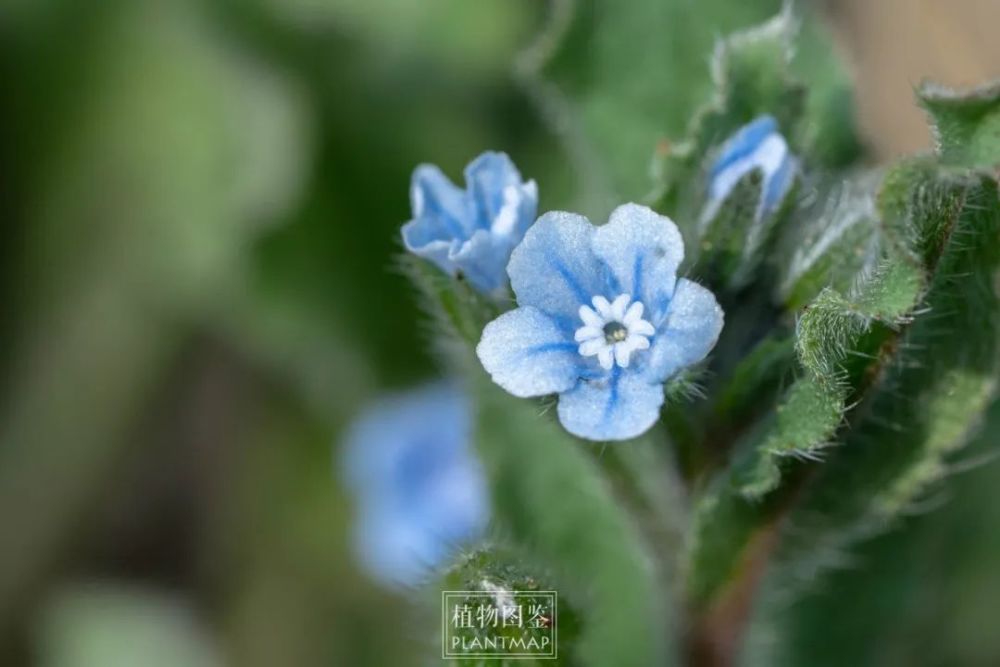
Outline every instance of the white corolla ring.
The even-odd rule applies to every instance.
[[[593,308],[582,304],[579,309],[579,315],[584,325],[575,331],[574,339],[579,343],[578,352],[585,357],[595,356],[603,369],[610,370],[616,364],[623,368],[628,368],[633,352],[650,348],[649,337],[654,334],[655,330],[651,323],[643,319],[644,305],[639,301],[633,301],[630,294],[621,294],[611,302],[602,295],[592,297]]]

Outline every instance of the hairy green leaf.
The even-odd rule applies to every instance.
[[[779,462],[783,457],[812,458],[831,441],[842,422],[848,401],[866,373],[876,372],[895,350],[891,343],[922,295],[923,279],[920,269],[906,259],[897,256],[885,258],[848,298],[829,288],[820,293],[800,319],[796,334],[796,352],[805,374],[790,387],[768,427],[758,433],[759,444],[747,444],[755,452],[746,468],[737,472],[741,492],[749,497],[757,497],[774,489],[780,481]]]
[[[843,665],[915,664],[955,665],[988,664],[997,651],[997,639],[983,611],[992,608],[998,584],[995,565],[999,537],[992,531],[983,531],[984,526],[996,525],[1000,508],[993,500],[1000,469],[995,464],[979,465],[995,458],[995,434],[1000,426],[1000,404],[994,401],[981,435],[962,452],[960,460],[950,462],[946,483],[908,515],[900,529],[858,545],[839,562],[850,566],[827,571],[819,582],[803,595],[782,597],[786,607],[776,616],[761,609],[754,622],[742,664],[775,667],[807,664],[811,667],[839,667]]]
[[[867,177],[858,182],[850,181],[825,194],[816,210],[808,209],[802,212],[798,232],[789,235],[787,243],[793,247],[778,288],[778,299],[791,311],[801,309],[816,297],[823,288],[830,287],[841,293],[848,293],[859,274],[871,267],[877,258],[879,240],[872,179]]]
[[[899,379],[941,363],[949,355],[940,348],[967,355],[977,348],[983,350],[976,373],[991,373],[995,335],[991,275],[995,243],[996,183],[988,178],[940,169],[925,161],[903,164],[887,176],[880,202],[880,213],[889,243],[879,264],[846,296],[829,288],[820,293],[801,317],[796,331],[796,351],[804,373],[789,389],[780,406],[742,442],[732,464],[700,502],[688,564],[695,597],[714,595],[734,574],[747,540],[772,519],[755,500],[779,486],[782,462],[792,458],[811,459],[833,442],[850,445],[863,435],[866,424],[888,424],[889,431],[936,418],[932,448],[955,443],[972,417],[983,407],[989,391],[985,379],[970,379],[968,369],[941,368],[939,373],[918,380]],[[899,507],[899,497],[911,498],[920,481],[935,476],[924,460],[883,490],[882,503]],[[713,514],[722,507],[727,516],[749,521],[728,530],[739,538],[726,537],[723,550],[715,551],[719,529]],[[982,340],[948,344],[946,334],[973,328],[985,332]],[[848,405],[857,403],[846,438],[839,438]],[[849,479],[829,486],[832,495],[854,491]],[[868,503],[879,488],[874,486],[857,495]],[[895,410],[916,410],[906,419],[891,418]],[[780,508],[790,488],[767,503]],[[970,321],[942,328],[942,323],[964,316]],[[879,456],[889,449],[853,447]],[[983,321],[974,326],[972,312]]]
[[[757,224],[757,214],[763,183],[762,172],[754,170],[739,181],[712,219],[703,220],[699,230],[699,242],[692,249],[692,261],[695,257],[702,258],[698,263],[699,275],[709,283],[725,285],[742,282],[756,264],[752,259],[760,257],[759,249],[767,237],[763,224]],[[759,223],[771,223],[777,216],[770,215]]]
[[[998,365],[998,320],[1000,308],[993,282],[1000,260],[996,240],[1000,227],[1000,208],[996,181],[985,175],[965,176],[966,188],[962,210],[952,227],[923,307],[926,313],[917,318],[901,343],[901,355],[863,407],[854,427],[805,488],[803,496],[784,522],[782,542],[765,581],[754,627],[755,664],[776,664],[760,659],[764,636],[774,624],[786,623],[787,599],[815,580],[818,573],[843,561],[843,552],[856,541],[884,529],[913,506],[946,471],[946,456],[963,444],[992,397]]]

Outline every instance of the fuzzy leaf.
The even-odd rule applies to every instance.
[[[883,219],[894,225],[903,246],[888,245],[876,267],[846,297],[830,288],[824,289],[801,316],[796,331],[796,353],[806,374],[790,389],[773,422],[773,428],[763,430],[761,445],[745,445],[756,450],[760,456],[772,459],[770,464],[754,461],[749,465],[750,474],[741,470],[742,492],[753,498],[774,489],[779,481],[777,457],[811,458],[834,437],[851,398],[858,399],[860,392],[893,357],[900,331],[917,308],[957,219],[956,201],[967,184],[933,180],[936,175],[921,161],[918,168],[906,163],[886,178],[889,189],[908,182],[913,199],[898,201],[891,192],[881,199]],[[909,174],[911,181],[900,178],[897,173]]]
[[[996,240],[1000,227],[1000,208],[996,181],[985,175],[965,176],[966,187],[961,214],[953,225],[925,302],[927,314],[917,318],[900,346],[903,352],[862,410],[855,426],[806,487],[801,501],[784,522],[783,539],[764,584],[753,632],[758,641],[773,625],[786,622],[787,599],[815,580],[818,573],[843,561],[843,552],[856,541],[886,528],[925,494],[946,472],[946,456],[963,444],[993,395],[998,367],[998,320],[1000,308],[993,280],[1000,262]],[[754,651],[763,650],[756,640]]]
[[[748,237],[748,228],[753,227],[762,191],[762,173],[755,169],[739,181],[716,213],[699,231],[699,241],[692,254],[702,259],[698,262],[699,274],[711,284],[726,284],[734,281],[736,276],[744,273],[749,262],[746,255],[753,249]],[[775,216],[766,216],[771,219]]]
[[[791,312],[800,309],[814,299],[824,287],[830,287],[841,293],[846,293],[852,286],[858,275],[869,267],[877,257],[878,240],[874,197],[867,177],[860,184],[848,183],[826,196],[821,211],[803,211],[801,230],[790,241],[794,248],[778,290],[779,298]]]
[[[564,646],[582,664],[636,666],[660,664],[673,641],[663,633],[671,606],[663,598],[654,565],[635,525],[617,502],[594,462],[580,449],[583,445],[569,436],[551,420],[541,416],[536,403],[516,400],[482,377],[476,390],[479,400],[478,446],[493,486],[494,512],[500,531],[509,533],[516,544],[552,573],[561,595],[581,613],[579,641],[576,646]]]
[[[956,91],[928,82],[921,85],[917,92],[920,103],[929,112],[938,152],[944,162],[974,167],[1000,166],[1000,79],[991,83],[969,91]]]
[[[788,391],[769,427],[760,433],[761,444],[745,445],[756,452],[746,468],[737,472],[741,494],[754,498],[773,490],[780,481],[779,460],[784,457],[812,458],[831,441],[842,422],[853,387],[863,380],[863,375],[877,370],[895,350],[888,344],[922,297],[923,277],[920,269],[907,259],[889,254],[851,296],[846,298],[830,288],[821,292],[800,320],[797,328],[796,349],[799,361],[806,372]]]
[[[937,413],[956,428],[935,428],[936,443],[953,443],[970,418],[983,407],[993,362],[995,298],[990,280],[996,235],[996,183],[987,178],[937,169],[925,161],[903,164],[887,176],[880,202],[882,220],[898,245],[889,245],[876,269],[847,297],[831,289],[823,290],[803,315],[797,328],[796,350],[805,374],[791,387],[778,411],[742,443],[732,465],[700,503],[688,567],[698,595],[713,596],[735,572],[747,541],[726,537],[725,551],[708,553],[718,542],[709,536],[720,533],[711,508],[724,508],[727,515],[750,521],[731,532],[748,540],[772,519],[760,504],[739,497],[758,498],[778,487],[782,461],[789,457],[814,458],[820,449],[836,442],[848,403],[864,402],[866,409],[855,417],[904,429]],[[972,369],[989,371],[979,383],[940,365],[950,351],[982,350]],[[883,498],[911,497],[917,485],[910,475],[898,477],[903,489],[890,492]],[[946,333],[977,329],[976,340],[950,344]],[[918,380],[892,381],[914,372],[912,366],[925,373],[928,366],[938,366],[939,373]],[[830,485],[830,504],[854,486],[846,479]],[[928,391],[958,397],[954,403],[944,397],[919,405],[913,398]],[[894,448],[854,445],[856,449],[881,457]],[[870,503],[879,488],[873,485],[856,496]],[[923,480],[934,475],[919,464],[909,472]],[[886,419],[903,408],[918,411],[904,419]],[[941,329],[942,323],[964,317],[968,319],[959,326]],[[845,437],[848,445],[860,437],[857,425]],[[780,505],[781,492],[768,505]],[[974,316],[983,318],[982,324],[973,324]]]
[[[779,460],[784,457],[810,458],[826,444],[841,422],[843,415],[846,390],[841,384],[820,381],[815,377],[807,377],[793,385],[787,393],[782,404],[777,407],[774,422],[762,447],[761,455],[752,457],[749,469],[737,470],[737,482],[740,493],[750,498],[756,498],[776,488],[780,480]]]
[[[846,568],[827,571],[815,587],[794,599],[785,598],[786,607],[779,616],[757,614],[740,665],[757,666],[808,665],[812,667],[840,667],[844,665],[967,665],[992,663],[997,652],[997,638],[990,623],[982,621],[996,596],[996,556],[999,536],[981,528],[997,524],[999,507],[993,500],[1000,470],[994,465],[977,465],[989,460],[1000,421],[1000,404],[994,402],[981,434],[960,456],[961,460],[949,462],[949,480],[894,532],[857,545],[845,557]],[[781,622],[780,632],[770,623]]]

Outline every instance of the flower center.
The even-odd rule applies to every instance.
[[[628,368],[633,353],[650,347],[649,337],[654,334],[655,330],[651,323],[643,319],[644,305],[638,301],[633,302],[629,294],[621,294],[611,302],[603,296],[598,295],[592,298],[593,307],[582,305],[578,311],[583,324],[575,333],[575,340],[579,343],[578,352],[585,357],[596,356],[599,363],[605,370],[609,370],[616,364],[623,368]]]
[[[605,340],[608,344],[612,344],[626,340],[628,333],[628,328],[620,322],[613,321],[604,324],[603,329]]]

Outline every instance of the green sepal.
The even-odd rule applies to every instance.
[[[419,290],[421,297],[421,304],[439,330],[446,332],[450,338],[459,340],[474,348],[479,342],[483,328],[503,311],[496,301],[481,294],[465,279],[448,275],[429,262],[413,255],[401,255],[398,260],[401,270]]]

